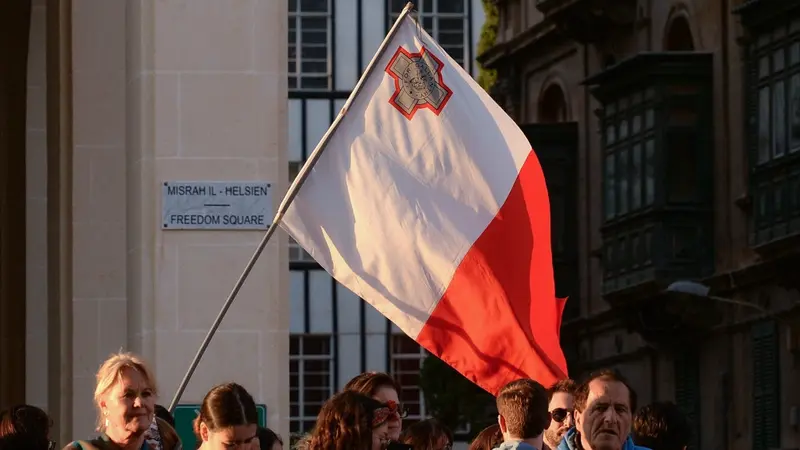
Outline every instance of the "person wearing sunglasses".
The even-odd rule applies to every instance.
[[[306,450],[386,450],[390,445],[389,428],[389,422],[397,413],[397,404],[393,402],[382,403],[370,397],[353,391],[343,391],[333,396],[324,403],[318,415],[316,423],[306,442],[302,448]]]
[[[348,391],[353,391],[370,397],[382,403],[393,402],[397,407],[397,413],[389,418],[389,438],[393,441],[398,441],[402,430],[402,419],[407,418],[408,412],[400,402],[401,389],[398,383],[388,373],[382,372],[366,372],[356,376],[347,383],[343,390]]]
[[[566,432],[574,425],[574,394],[577,387],[576,383],[570,379],[564,379],[553,384],[548,390],[548,409],[551,419],[549,426],[544,432],[544,443],[547,448],[555,450]]]
[[[364,372],[351,379],[343,388],[343,392],[350,391],[372,398],[380,403],[394,405],[393,413],[388,419],[388,438],[391,443],[398,444],[402,426],[402,420],[408,416],[408,412],[399,401],[401,390],[398,383],[386,372]],[[311,435],[306,433],[298,439],[293,448],[297,450],[309,450]]]

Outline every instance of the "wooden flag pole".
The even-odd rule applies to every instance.
[[[413,9],[413,3],[408,2],[389,31],[351,93],[345,104],[306,162],[293,182],[279,206],[275,216],[264,236],[251,257],[227,298],[204,339],[181,382],[169,406],[168,410],[173,413],[210,342],[240,290],[266,246],[274,234],[289,206],[294,199],[305,180],[335,131],[365,82],[374,70],[378,60],[382,57],[389,43],[396,33],[402,21]]]

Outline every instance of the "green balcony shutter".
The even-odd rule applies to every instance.
[[[778,330],[774,320],[754,325],[752,329],[753,381],[753,450],[768,450],[780,447],[780,394],[779,349]]]
[[[692,438],[689,444],[689,450],[696,450],[700,449],[700,433],[702,429],[699,425],[701,416],[700,411],[701,407],[700,384],[700,359],[697,353],[689,351],[676,356],[674,361],[675,379],[675,403],[684,413],[692,429]]]

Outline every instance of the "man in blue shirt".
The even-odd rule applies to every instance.
[[[635,446],[630,436],[633,416],[636,406],[637,398],[636,393],[625,378],[615,370],[602,370],[591,375],[577,389],[574,400],[575,416],[575,428],[568,431],[558,446],[558,450],[644,450],[645,447]]]
[[[521,379],[510,383],[503,387],[498,394],[496,400],[498,412],[498,422],[504,441],[496,450],[543,450],[543,432],[550,424],[550,414],[548,410],[548,394],[544,387],[535,381],[528,379]]]

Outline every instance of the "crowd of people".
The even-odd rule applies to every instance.
[[[496,396],[497,423],[481,431],[470,444],[471,450],[687,450],[691,435],[688,421],[674,404],[666,402],[653,403],[636,412],[637,394],[624,377],[612,370],[604,370],[591,375],[580,384],[570,380],[562,380],[547,388],[531,379],[521,379],[505,385]],[[454,433],[436,419],[423,420],[403,428],[403,420],[407,415],[399,400],[400,388],[394,379],[386,373],[369,372],[358,375],[322,406],[313,430],[295,443],[293,450],[452,450]],[[71,442],[64,449],[102,450],[119,449],[144,450],[182,450],[183,445],[175,430],[174,419],[166,409],[156,403],[159,392],[154,374],[138,355],[120,352],[107,359],[97,372],[94,402],[97,408],[97,437]],[[274,431],[259,426],[255,401],[245,388],[234,382],[214,386],[206,395],[194,423],[195,447],[202,450],[282,450],[286,443]],[[58,446],[51,436],[52,420],[45,411],[30,405],[20,405],[0,412],[0,450],[53,450]]]

